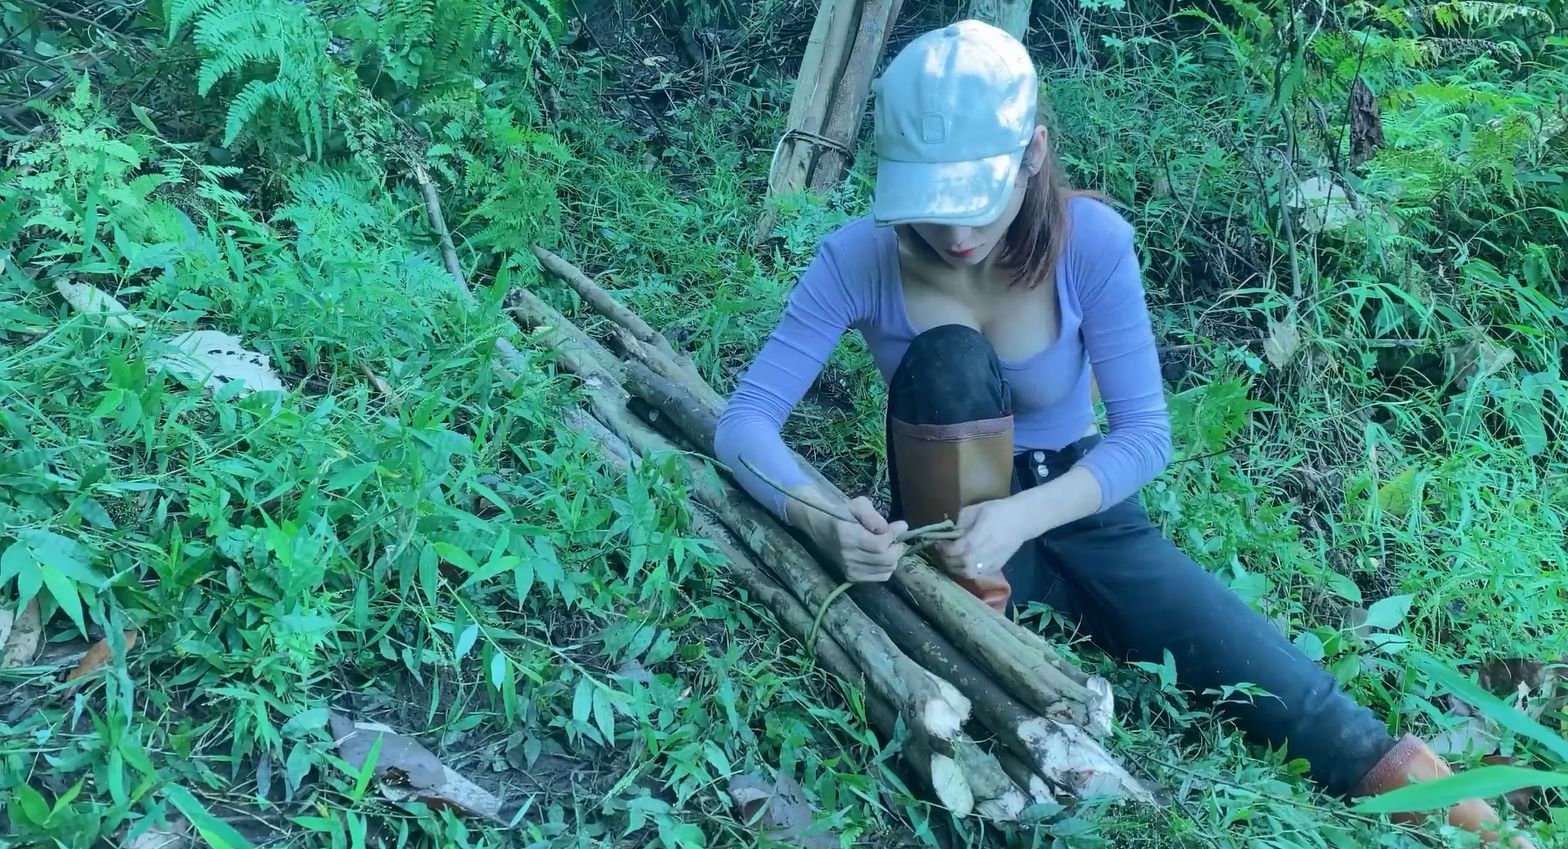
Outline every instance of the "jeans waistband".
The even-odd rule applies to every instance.
[[[1060,449],[1025,449],[1015,452],[1014,461],[1021,480],[1025,486],[1033,486],[1048,478],[1052,478],[1066,472],[1093,448],[1103,440],[1103,434],[1091,434],[1075,441]]]

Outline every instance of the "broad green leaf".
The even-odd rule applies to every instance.
[[[51,567],[70,579],[96,589],[105,586],[104,580],[93,571],[88,564],[90,556],[86,549],[74,540],[50,531],[39,529],[24,529],[18,533],[18,538],[27,544],[40,564],[47,568]]]
[[[462,549],[445,542],[435,542],[432,547],[440,557],[467,572],[473,573],[478,569],[478,565],[468,553]]]
[[[476,624],[470,624],[458,636],[455,647],[455,661],[460,663],[473,647],[477,639],[480,627]]]
[[[1350,577],[1331,569],[1323,569],[1324,580],[1332,590],[1342,598],[1358,605],[1364,600],[1359,587]]]
[[[1568,765],[1568,739],[1548,728],[1489,693],[1480,686],[1430,655],[1421,655],[1415,661],[1429,678],[1462,700],[1478,708],[1490,719],[1511,731],[1540,743]]]
[[[163,792],[170,803],[176,807],[197,830],[203,839],[214,849],[251,849],[251,844],[229,825],[211,814],[190,792],[180,785],[168,785]]]
[[[1469,798],[1493,799],[1516,790],[1531,787],[1568,787],[1568,773],[1555,773],[1515,766],[1493,765],[1464,771],[1445,778],[1411,784],[1359,803],[1352,809],[1360,813],[1381,814],[1442,809]]]
[[[502,652],[496,651],[492,658],[490,666],[490,679],[493,686],[497,689],[501,689],[506,679],[507,663],[507,658]]]
[[[602,687],[593,687],[593,708],[594,720],[602,733],[607,744],[614,742],[614,727],[615,723],[613,705],[607,692]]]
[[[88,631],[83,616],[81,600],[76,584],[51,566],[45,565],[40,570],[45,585],[56,602],[83,634]]]
[[[1400,625],[1409,611],[1413,596],[1407,594],[1387,597],[1373,604],[1367,611],[1366,626],[1383,630],[1390,630]]]
[[[525,602],[534,583],[534,568],[526,558],[519,558],[514,565],[513,573],[515,581],[516,593],[519,603]]]
[[[28,546],[23,541],[15,541],[5,549],[4,553],[0,555],[0,584],[21,575],[24,569],[37,569],[36,560]]]
[[[587,725],[589,720],[592,707],[594,685],[587,677],[580,678],[574,692],[572,715],[574,722],[580,725]]]
[[[504,555],[493,558],[473,572],[471,576],[461,585],[460,589],[481,583],[514,568],[513,567],[523,559],[512,555]]]
[[[16,797],[22,813],[32,825],[43,825],[49,821],[51,814],[49,806],[44,798],[37,790],[27,783],[23,782],[16,787]]]

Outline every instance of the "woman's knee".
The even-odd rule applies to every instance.
[[[980,331],[962,324],[945,324],[921,332],[912,339],[900,362],[900,370],[922,373],[941,371],[968,370],[979,376],[990,370],[996,356],[993,347]]]
[[[1006,388],[996,354],[989,341],[979,331],[963,325],[949,324],[932,328],[917,335],[907,348],[891,380],[889,389],[895,417],[924,418],[934,414],[946,419],[956,416],[959,420],[988,417],[1007,412]]]

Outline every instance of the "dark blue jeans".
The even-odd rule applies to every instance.
[[[1396,741],[1377,717],[1348,697],[1329,673],[1300,652],[1279,630],[1163,535],[1135,497],[1048,532],[1022,548],[1003,570],[1012,586],[1011,608],[1038,601],[1051,607],[1105,652],[1122,660],[1162,662],[1167,649],[1174,657],[1178,683],[1199,699],[1227,685],[1251,683],[1269,694],[1238,694],[1217,704],[1216,711],[1236,722],[1249,739],[1309,762],[1309,775],[1324,791],[1343,798]],[[889,388],[888,415],[913,424],[946,425],[993,419],[1011,411],[1008,389],[993,349],[979,332],[950,324],[917,336],[896,372]],[[1057,451],[1022,451],[1014,457],[1013,491],[1034,486],[1065,473],[1100,437],[1089,437]],[[896,464],[888,441],[894,520],[901,516]]]

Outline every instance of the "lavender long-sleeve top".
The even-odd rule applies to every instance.
[[[1094,424],[1090,374],[1096,379],[1109,424],[1105,437],[1078,462],[1098,480],[1102,493],[1101,510],[1122,501],[1165,469],[1171,454],[1170,430],[1163,385],[1130,224],[1108,206],[1090,197],[1069,200],[1069,235],[1056,274],[1061,330],[1053,344],[1025,360],[1000,360],[1012,393],[1015,450],[1060,449],[1080,438]],[[895,232],[865,217],[849,223],[828,236],[788,298],[781,320],[741,379],[718,423],[715,441],[717,455],[750,494],[782,518],[787,499],[739,462],[739,454],[774,480],[791,488],[808,481],[781,438],[781,429],[849,327],[861,333],[885,381],[890,378],[916,332],[905,311]]]

